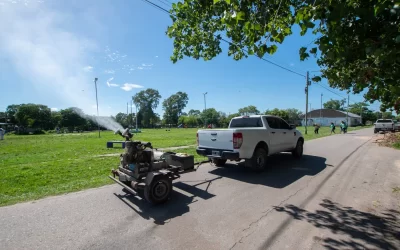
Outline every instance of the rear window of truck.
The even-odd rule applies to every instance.
[[[377,123],[391,123],[394,121],[387,119],[381,119],[377,120]]]
[[[263,127],[263,123],[262,122],[261,117],[249,117],[247,118],[242,118],[232,119],[230,124],[230,128],[242,128],[259,127]]]

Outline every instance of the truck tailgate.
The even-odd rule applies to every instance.
[[[206,148],[224,149],[229,150],[233,150],[233,134],[234,130],[226,129],[220,130],[215,129],[211,130],[199,130],[198,133],[199,147]]]

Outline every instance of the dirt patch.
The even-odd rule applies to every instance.
[[[399,144],[400,144],[400,132],[396,132],[396,133],[389,132],[382,135],[373,142],[377,143],[379,146],[390,147],[394,147]]]

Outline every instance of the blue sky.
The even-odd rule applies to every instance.
[[[86,113],[94,114],[96,104],[93,78],[98,77],[98,92],[100,115],[114,115],[119,112],[126,112],[126,104],[136,92],[146,88],[154,88],[160,91],[162,98],[156,112],[162,114],[161,101],[177,91],[185,91],[189,96],[189,102],[186,109],[204,109],[203,93],[207,92],[207,108],[211,107],[227,113],[235,113],[239,108],[249,105],[256,105],[260,111],[275,108],[296,108],[305,111],[304,78],[279,68],[255,57],[251,57],[238,62],[227,56],[227,48],[217,57],[209,62],[187,58],[174,64],[169,59],[173,49],[173,41],[164,34],[171,21],[168,15],[140,0],[127,1],[119,0],[52,1],[30,0],[0,0],[0,69],[0,84],[2,95],[0,99],[0,110],[4,110],[8,104],[31,103],[39,103],[47,105],[55,110],[75,106],[82,108]],[[265,58],[299,73],[319,70],[313,58],[303,62],[299,61],[298,51],[300,47],[309,44],[313,39],[313,35],[299,36],[296,26],[293,35],[287,38],[276,54]],[[340,99],[337,95],[313,83],[310,89],[309,100],[312,109],[320,107],[320,96],[323,92],[323,100]],[[350,103],[364,100],[362,95],[350,95]],[[151,0],[157,4],[168,9],[165,4],[168,0]],[[378,109],[378,103],[371,105],[371,109]],[[331,90],[343,96],[347,94],[336,90]],[[328,86],[326,82],[321,82],[323,86]]]

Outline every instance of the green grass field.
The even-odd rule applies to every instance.
[[[106,149],[107,140],[121,140],[121,137],[110,132],[102,132],[99,139],[97,132],[92,133],[68,134],[27,135],[29,136],[6,135],[4,140],[0,142],[0,207],[24,201],[33,200],[53,195],[61,194],[113,183],[108,178],[111,168],[119,166],[119,156],[106,156],[107,154],[120,153],[124,151],[120,148]],[[195,155],[195,161],[201,161],[206,159],[195,154],[196,134],[197,129],[173,129],[168,132],[163,129],[157,130],[145,130],[141,133],[134,136],[134,140],[150,141],[154,147],[163,148],[192,145],[188,148],[173,151],[178,152],[183,152]],[[314,135],[313,128],[309,128],[308,135],[304,136],[307,140],[330,135],[328,128],[320,128],[320,135]],[[305,128],[298,128],[303,132]],[[350,127],[349,131],[354,130]]]

